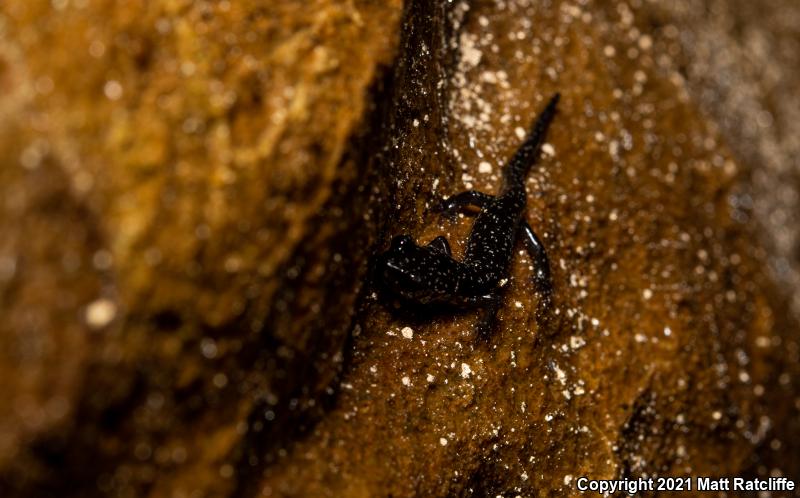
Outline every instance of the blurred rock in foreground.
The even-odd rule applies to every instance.
[[[800,478],[800,347],[798,333],[800,283],[800,105],[793,93],[800,81],[800,7],[791,2],[612,1],[435,1],[192,2],[176,0],[116,2],[6,0],[0,12],[0,390],[0,496],[504,496],[576,493],[576,478],[706,475]],[[495,333],[487,343],[475,338],[476,311],[417,316],[379,300],[367,278],[368,257],[402,231],[424,242],[444,233],[460,255],[471,219],[442,220],[431,209],[438,198],[471,188],[495,193],[506,161],[545,99],[558,90],[564,96],[539,166],[530,174],[527,218],[545,242],[552,266],[556,302],[540,313],[526,254],[516,258]]]

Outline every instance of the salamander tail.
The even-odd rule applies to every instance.
[[[504,177],[507,187],[509,187],[515,184],[523,183],[531,167],[536,161],[538,157],[548,129],[557,111],[557,105],[560,98],[560,93],[555,93],[551,98],[544,109],[539,115],[533,124],[525,140],[508,163]]]

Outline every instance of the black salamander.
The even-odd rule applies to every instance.
[[[538,158],[549,126],[555,115],[560,94],[555,94],[535,121],[525,140],[503,170],[503,184],[499,195],[495,196],[473,190],[464,191],[445,200],[439,208],[444,215],[452,216],[471,207],[481,208],[471,229],[463,259],[459,261],[452,257],[449,244],[445,236],[438,236],[425,246],[417,245],[409,235],[399,235],[392,239],[389,249],[376,258],[377,279],[384,289],[406,301],[421,305],[485,306],[495,310],[499,303],[500,290],[507,281],[510,263],[517,240],[521,237],[534,263],[534,283],[545,300],[549,300],[551,289],[549,264],[543,244],[523,217],[527,198],[525,180],[532,166]]]

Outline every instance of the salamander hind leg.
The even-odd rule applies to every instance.
[[[472,206],[482,208],[494,200],[494,196],[481,192],[473,190],[468,190],[452,196],[443,200],[441,204],[436,209],[446,216],[451,217],[455,216],[458,212],[463,211]]]
[[[548,299],[552,292],[552,283],[550,273],[549,261],[542,242],[535,233],[527,222],[523,221],[520,224],[520,236],[525,244],[534,266],[534,275],[533,279],[537,289],[541,293]]]

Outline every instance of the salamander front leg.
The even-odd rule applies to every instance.
[[[474,301],[480,304],[481,309],[476,326],[476,333],[477,337],[480,341],[487,342],[494,331],[497,320],[497,315],[502,303],[502,297],[500,293],[489,294],[491,295],[482,296]]]
[[[533,279],[538,291],[542,293],[548,300],[552,290],[552,282],[551,282],[549,261],[546,254],[543,243],[538,237],[526,221],[522,221],[520,224],[521,237],[526,246],[534,266],[534,277]]]
[[[437,252],[448,256],[452,256],[452,252],[449,244],[447,240],[444,236],[438,236],[431,240],[426,246]]]
[[[492,195],[473,190],[468,190],[452,196],[442,201],[437,210],[446,216],[453,217],[457,212],[462,211],[471,206],[482,208],[494,199]]]

